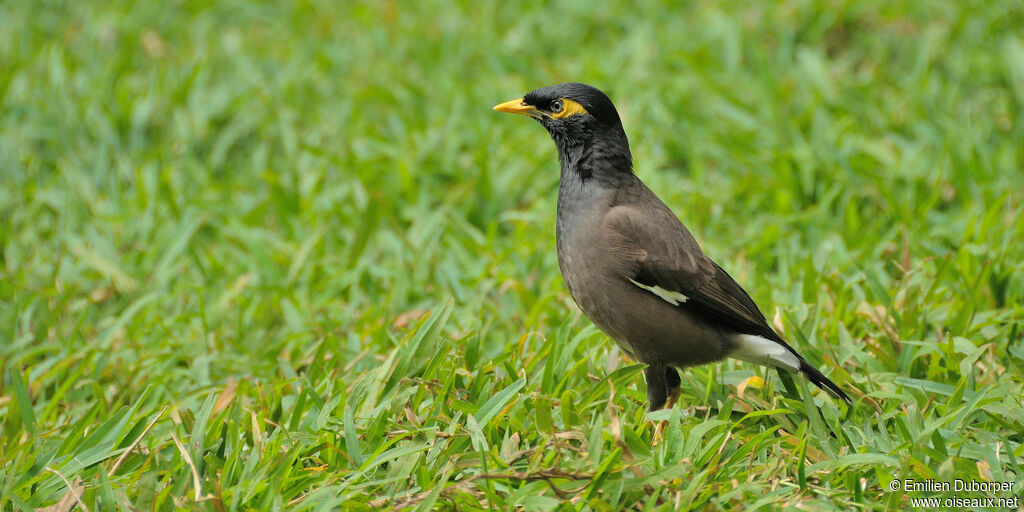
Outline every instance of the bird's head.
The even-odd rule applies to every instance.
[[[593,170],[591,160],[600,159],[609,164],[600,166],[609,172],[625,170],[631,174],[632,166],[627,140],[618,114],[612,102],[602,91],[583,83],[563,83],[533,90],[523,97],[502,103],[493,107],[495,111],[513,113],[528,116],[540,122],[549,133],[557,146],[564,169],[571,168],[587,177]]]
[[[499,104],[494,107],[496,111],[520,114],[537,119],[553,136],[563,136],[576,139],[582,139],[590,132],[621,129],[621,124],[617,111],[608,97],[601,91],[591,86],[579,83],[563,83],[534,90],[528,93],[524,97]]]

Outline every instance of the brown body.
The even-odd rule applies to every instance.
[[[682,305],[674,305],[651,293],[636,293],[637,286],[626,277],[637,275],[639,265],[652,257],[646,250],[635,243],[632,236],[624,232],[639,213],[635,205],[639,200],[649,205],[653,201],[657,203],[658,224],[664,229],[672,229],[674,239],[687,241],[692,250],[680,262],[694,267],[715,267],[701,251],[690,233],[672,213],[638,178],[631,185],[611,190],[579,210],[569,213],[564,210],[557,236],[558,258],[560,269],[569,292],[583,313],[635,360],[649,364],[659,364],[681,368],[713,362],[726,357],[735,347],[735,333],[705,321],[699,314]],[[622,303],[623,296],[632,298],[629,303]],[[596,251],[605,252],[598,258]]]
[[[525,115],[540,121],[556,144],[561,168],[556,229],[558,260],[564,281],[582,312],[634,359],[649,365],[644,371],[651,410],[661,408],[678,389],[680,380],[676,369],[717,361],[727,356],[803,374],[820,387],[849,402],[847,394],[807,362],[773,330],[749,295],[720,267],[704,254],[693,237],[663,202],[634,175],[628,141],[615,108],[605,94],[585,84],[569,83],[535,90],[522,98],[497,105],[495,110]]]

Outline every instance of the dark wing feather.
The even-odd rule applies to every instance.
[[[655,286],[685,295],[689,300],[679,307],[692,308],[724,327],[740,333],[762,336],[777,342],[796,353],[767,323],[765,318],[751,298],[731,276],[705,255],[693,237],[666,207],[659,204],[655,210],[643,215],[633,206],[616,206],[606,216],[606,227],[615,234],[621,249],[632,256],[626,277],[648,286]]]
[[[748,294],[731,276],[704,254],[691,234],[663,203],[655,198],[655,207],[642,213],[635,206],[622,205],[613,207],[604,218],[604,225],[609,231],[612,248],[629,260],[623,262],[623,276],[648,286],[656,286],[669,291],[681,293],[689,299],[678,307],[692,308],[723,327],[744,334],[758,335],[776,342],[783,346],[798,358],[801,371],[816,385],[849,403],[853,403],[845,392],[805,360],[769,326],[765,318]]]

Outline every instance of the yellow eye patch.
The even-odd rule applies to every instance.
[[[562,109],[558,112],[552,112],[550,117],[554,119],[562,119],[579,114],[588,114],[587,110],[579,103],[570,99],[563,98],[559,100],[562,105]]]

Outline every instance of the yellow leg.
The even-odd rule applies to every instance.
[[[655,430],[652,439],[652,446],[657,446],[661,441],[664,431],[668,424],[668,420],[662,420],[655,426]],[[677,387],[671,389],[664,408],[667,409],[671,409],[676,403],[680,394],[680,389]]]

